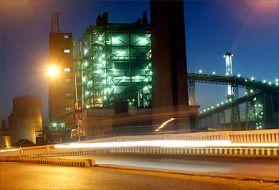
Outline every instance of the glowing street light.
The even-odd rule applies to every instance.
[[[58,66],[54,65],[50,65],[47,70],[48,77],[49,76],[52,78],[56,78],[59,74],[59,70]]]

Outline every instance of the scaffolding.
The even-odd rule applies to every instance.
[[[83,85],[82,96],[85,109],[100,107],[113,107],[117,99],[121,99],[125,101],[129,107],[142,108],[151,107],[152,81],[151,46],[151,40],[150,27],[141,25],[129,24],[116,24],[108,23],[105,25],[89,26],[85,32],[81,43],[82,59],[81,63],[82,87]]]

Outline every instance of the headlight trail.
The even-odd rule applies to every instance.
[[[5,152],[9,152],[20,151],[19,147],[18,149],[3,149],[1,150],[0,148],[0,153]]]
[[[279,147],[279,143],[233,143],[229,140],[204,141],[195,141],[175,140],[152,140],[148,141],[133,141],[113,142],[109,142],[87,143],[80,143],[60,144],[54,145],[54,148],[63,149],[89,148],[115,148],[136,147],[151,147],[172,148],[196,148],[217,147]]]

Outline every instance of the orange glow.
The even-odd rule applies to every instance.
[[[252,1],[247,1],[247,5],[251,8],[255,10],[257,12],[268,12],[273,11],[277,9],[278,11],[279,5],[279,1],[277,0],[254,0]]]
[[[54,78],[58,77],[60,70],[59,72],[59,67],[56,65],[50,65],[47,70],[48,77],[49,76],[52,78]]]

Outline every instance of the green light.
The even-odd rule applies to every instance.
[[[123,50],[119,51],[117,51],[116,54],[118,56],[124,56],[125,55],[125,51]]]
[[[103,40],[102,36],[99,36],[98,39],[98,41],[103,41]]]
[[[84,75],[82,78],[82,82],[85,83],[87,79],[86,78]]]
[[[52,125],[51,123],[52,127],[56,128],[58,124],[56,123],[52,123]]]
[[[148,41],[146,37],[142,37],[141,39],[140,37],[138,44],[143,45],[147,45],[148,43]]]
[[[119,45],[121,42],[119,38],[117,37],[112,37],[111,40],[112,44],[115,45]]]
[[[87,54],[89,50],[86,48],[84,50],[84,55],[86,55]]]

